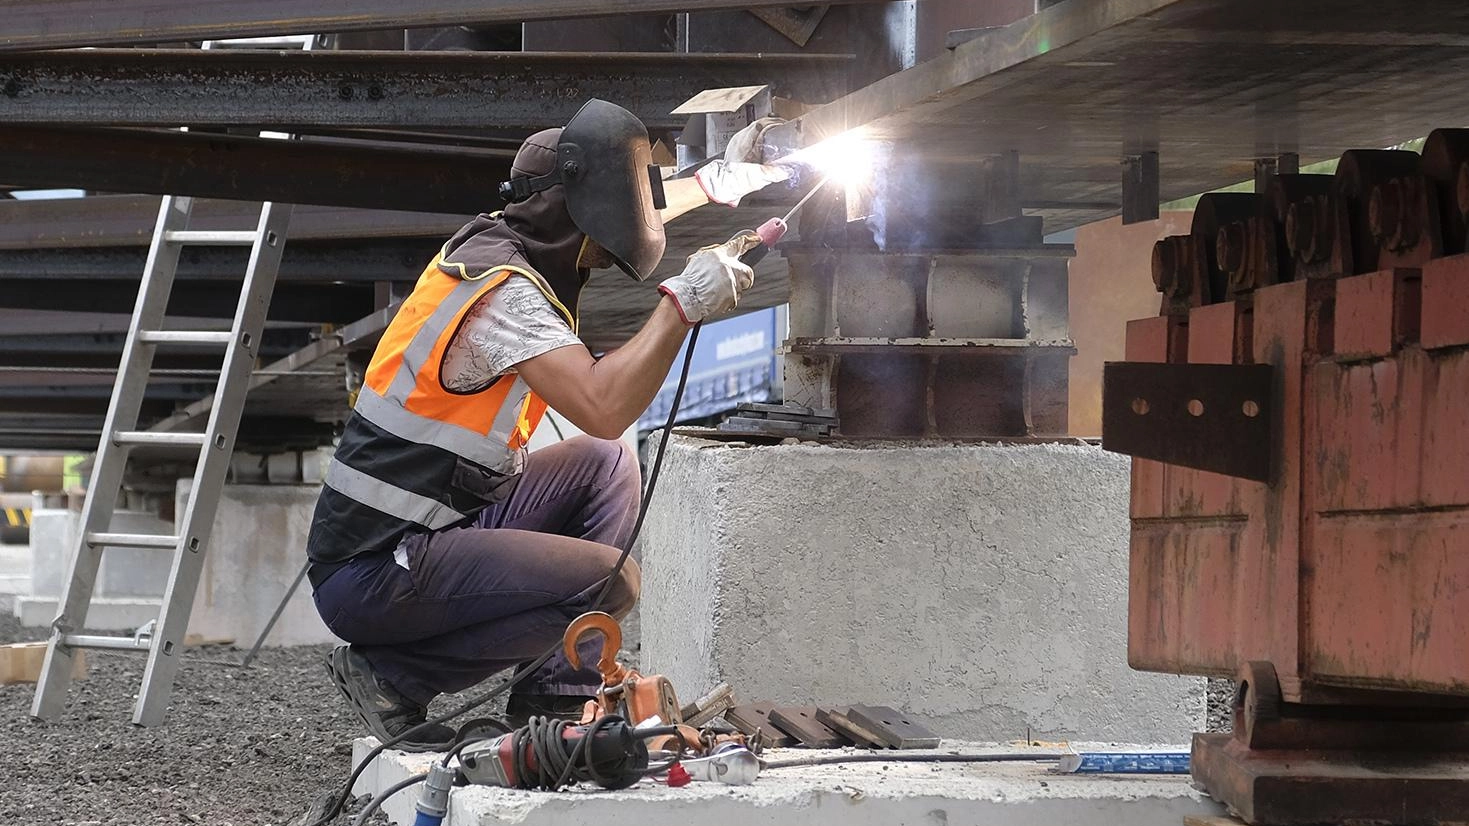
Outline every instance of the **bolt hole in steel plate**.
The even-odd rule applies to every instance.
[[[1103,397],[1103,448],[1120,453],[1267,483],[1272,471],[1273,369],[1272,365],[1226,365],[1113,362],[1105,365]]]

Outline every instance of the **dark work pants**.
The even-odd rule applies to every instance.
[[[389,553],[358,557],[332,575],[315,590],[316,607],[329,628],[366,656],[378,675],[411,700],[425,704],[440,693],[460,691],[504,670],[533,659],[558,642],[570,620],[590,609],[631,533],[639,505],[640,481],[636,456],[625,443],[579,436],[530,454],[522,477],[510,499],[481,513],[474,526],[412,536],[406,543],[408,570],[400,566]],[[594,667],[574,670],[561,653],[514,688],[522,693],[591,695],[602,681],[595,667],[601,636],[591,634],[582,652],[583,662]],[[640,569],[630,558],[601,609],[621,618],[633,607],[640,589]]]

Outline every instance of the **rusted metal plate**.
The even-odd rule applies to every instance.
[[[871,730],[851,720],[845,712],[832,709],[820,709],[817,713],[817,721],[847,738],[859,747],[872,748],[882,748],[886,747],[879,736]]]
[[[1134,520],[1129,557],[1128,665],[1141,670],[1225,677],[1233,676],[1238,662],[1236,641],[1242,589],[1238,581],[1246,521],[1239,518],[1175,523],[1158,520]]]
[[[1422,267],[1422,311],[1420,331],[1422,345],[1426,348],[1440,348],[1469,344],[1469,254],[1461,254],[1432,261]]]
[[[1252,307],[1246,302],[1230,300],[1191,309],[1188,321],[1188,364],[1248,364],[1252,361],[1251,346]]]
[[[1103,448],[1122,453],[1256,481],[1269,482],[1272,468],[1273,368],[1268,365],[1153,364],[1111,361],[1104,366],[1103,397]]]
[[[1416,342],[1419,336],[1421,313],[1421,270],[1400,268],[1375,272],[1341,279],[1337,284],[1333,352],[1339,358],[1370,358],[1389,356],[1408,342]]]
[[[876,734],[886,746],[899,749],[937,748],[940,737],[916,722],[907,713],[885,706],[854,705],[846,713],[854,722]]]
[[[754,738],[758,732],[761,748],[777,748],[791,745],[795,741],[791,737],[778,729],[769,718],[775,704],[768,702],[759,702],[737,706],[728,710],[723,715],[726,720],[741,732]]]
[[[1313,826],[1324,823],[1371,822],[1400,825],[1461,823],[1469,806],[1469,753],[1426,756],[1411,750],[1375,752],[1321,751],[1250,751],[1228,734],[1195,734],[1191,758],[1192,776],[1211,796],[1229,806],[1247,823],[1262,826]]]
[[[797,740],[801,745],[812,748],[837,748],[851,744],[846,737],[817,720],[818,708],[812,707],[777,707],[770,712],[770,720],[776,727]]]

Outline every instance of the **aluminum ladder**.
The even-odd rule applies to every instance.
[[[234,446],[286,240],[292,205],[263,202],[255,229],[235,231],[189,231],[194,198],[166,195],[162,200],[84,505],[69,577],[52,630],[31,710],[32,717],[54,720],[64,708],[76,651],[88,648],[147,652],[147,660],[132,719],[135,724],[149,726],[162,722],[173,687],[202,566]],[[95,636],[83,634],[104,547],[171,549],[174,558],[158,618],[131,636]],[[126,534],[109,531],[129,456],[133,447],[192,448],[200,451],[187,501],[175,535]],[[229,332],[164,330],[163,321],[184,246],[249,246],[250,256]],[[171,432],[167,423],[144,432],[137,428],[155,351],[161,346],[211,346],[225,351],[208,421],[203,432]],[[202,49],[230,46],[313,49],[319,38],[312,36],[203,41]],[[287,140],[294,136],[262,132]]]
[[[292,205],[265,202],[253,231],[190,231],[188,227],[194,199],[180,196],[163,197],[83,509],[70,574],[53,627],[30,713],[37,718],[54,719],[64,708],[76,651],[87,648],[147,651],[147,662],[132,719],[136,725],[154,725],[162,721],[179,664],[187,625],[242,413],[285,243]],[[105,546],[173,550],[173,563],[152,634],[118,637],[82,635]],[[175,535],[113,533],[109,531],[129,456],[134,447],[193,448],[199,451],[191,489]],[[165,331],[163,323],[182,248],[188,245],[250,246],[250,257],[230,331]],[[139,414],[157,348],[202,345],[224,348],[223,361],[208,422],[203,432],[163,432],[139,430]]]

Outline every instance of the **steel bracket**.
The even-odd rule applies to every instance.
[[[1274,446],[1274,367],[1266,364],[1238,365],[1109,362],[1104,367],[1103,394],[1103,448],[1114,452],[1267,483],[1272,479]]]

